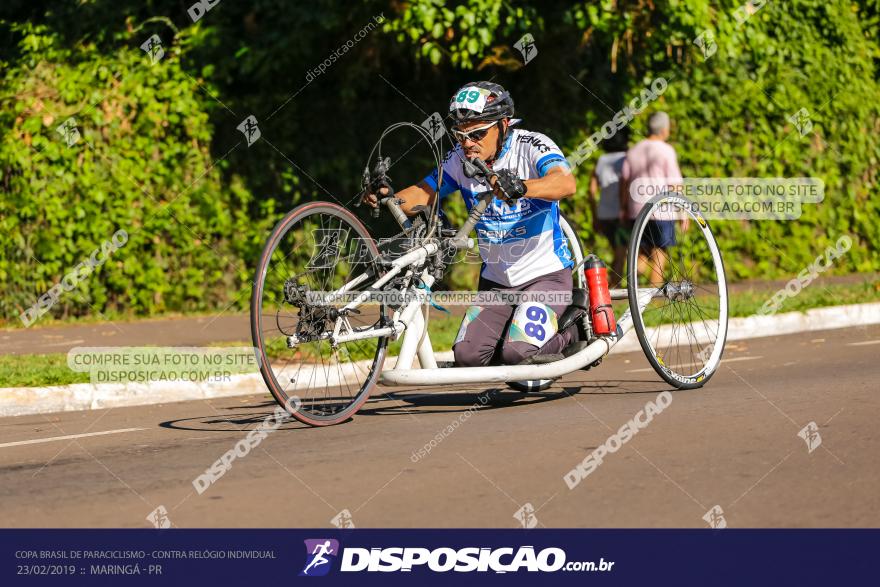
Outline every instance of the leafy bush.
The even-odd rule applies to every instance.
[[[797,273],[843,233],[852,236],[854,248],[836,263],[835,272],[880,270],[880,198],[877,193],[880,152],[880,86],[878,82],[877,1],[853,2],[838,0],[794,0],[787,3],[727,0],[712,8],[701,0],[661,1],[573,2],[546,7],[533,2],[511,4],[482,0],[471,0],[466,4],[481,22],[496,22],[490,41],[484,40],[485,30],[466,27],[449,28],[449,21],[464,8],[444,8],[434,0],[417,0],[407,15],[389,25],[403,42],[409,37],[421,45],[423,59],[479,68],[492,64],[514,69],[511,88],[529,123],[557,138],[568,152],[597,130],[656,77],[665,77],[670,85],[662,97],[631,124],[635,141],[645,136],[647,119],[652,111],[666,110],[674,120],[672,139],[684,174],[693,177],[820,177],[825,183],[825,202],[806,205],[799,221],[713,222],[731,279],[772,278]],[[611,250],[592,233],[586,190],[597,154],[577,169],[579,193],[563,207],[585,241],[607,255]],[[522,68],[510,46],[527,30],[534,35],[539,57]],[[788,118],[802,108],[808,109],[814,129],[802,138]],[[706,29],[713,33],[718,52],[705,60],[694,40]],[[497,48],[492,57],[461,50],[472,42]],[[580,95],[571,96],[572,78],[581,85]],[[575,112],[575,125],[565,118]]]
[[[20,66],[5,71],[3,104],[0,126],[5,130],[0,145],[0,170],[4,196],[0,201],[0,240],[4,253],[0,261],[4,316],[17,316],[119,230],[126,230],[129,241],[73,292],[61,297],[54,312],[63,316],[122,310],[145,314],[174,310],[200,310],[222,308],[249,291],[251,263],[272,220],[273,200],[261,202],[263,222],[253,223],[249,211],[255,207],[252,194],[235,178],[224,186],[210,152],[212,134],[205,94],[194,92],[172,46],[164,58],[153,66],[141,49],[126,47],[107,56],[88,44],[72,50],[61,47],[58,37],[44,27],[22,25]],[[72,116],[80,139],[70,146],[56,129]]]
[[[263,240],[280,214],[301,202],[320,198],[347,203],[357,191],[365,157],[382,128],[397,120],[423,121],[431,111],[444,111],[451,91],[474,78],[494,78],[513,92],[524,127],[548,133],[569,153],[659,75],[669,80],[668,90],[651,108],[668,110],[674,121],[672,140],[685,175],[716,177],[819,177],[826,183],[825,202],[807,207],[797,222],[716,222],[717,233],[731,279],[784,277],[796,273],[844,232],[853,236],[854,248],[835,265],[834,272],[880,270],[880,198],[877,193],[880,136],[878,0],[795,0],[746,6],[741,0],[722,0],[711,5],[698,0],[587,0],[563,2],[476,0],[343,3],[319,0],[304,8],[275,0],[220,4],[194,24],[179,1],[90,0],[54,2],[51,10],[20,1],[7,3],[0,21],[0,184],[4,193],[0,203],[0,319],[11,321],[120,229],[128,231],[129,242],[55,307],[55,315],[131,312],[141,314],[245,307],[251,272]],[[426,148],[412,150],[412,137],[393,138],[386,154],[406,155],[391,172],[398,188],[422,178],[431,165]],[[595,157],[578,168],[579,193],[562,207],[587,244],[608,251],[592,231],[585,193]],[[257,116],[264,139],[249,149],[235,128],[249,113]],[[166,41],[164,59],[152,66],[140,46],[155,31]],[[524,33],[532,33],[539,54],[525,66],[512,46]],[[69,148],[55,129],[73,115],[82,139]],[[475,284],[475,265],[455,267],[448,281],[459,287]],[[802,138],[788,118],[802,107],[809,111],[813,130]],[[711,29],[718,52],[705,60],[693,39]],[[355,48],[335,56],[329,69],[310,82],[307,75],[350,40]],[[387,217],[375,223],[361,210],[357,212],[378,236],[387,236]],[[650,109],[631,123],[637,137],[642,134]],[[752,13],[743,23],[732,15],[738,10]]]

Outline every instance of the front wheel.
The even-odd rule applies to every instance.
[[[377,260],[379,253],[376,244],[360,221],[350,212],[336,204],[317,202],[300,206],[286,215],[273,230],[260,256],[251,301],[251,329],[263,379],[276,401],[300,421],[315,426],[337,424],[347,419],[366,402],[383,366],[387,344],[387,337],[357,337],[357,333],[386,324],[385,306],[378,304],[362,304],[356,313],[339,312],[348,302],[378,278]],[[350,334],[348,342],[337,342],[339,331]]]
[[[725,273],[718,246],[706,220],[690,201],[680,196],[660,194],[646,203],[635,221],[629,246],[627,275],[629,304],[638,340],[651,366],[667,382],[677,388],[692,389],[701,387],[713,376],[720,362],[726,340],[728,322],[728,300]]]

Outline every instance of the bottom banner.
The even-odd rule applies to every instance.
[[[0,530],[3,585],[144,585],[267,583],[332,585],[447,584],[568,584],[633,585],[637,583],[687,585],[834,585],[867,579],[876,583],[875,557],[880,550],[880,530],[355,530],[170,530]]]

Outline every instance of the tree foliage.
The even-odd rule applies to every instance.
[[[569,152],[658,76],[668,80],[669,88],[651,108],[667,110],[674,120],[673,143],[685,175],[716,177],[821,177],[826,185],[825,202],[807,209],[798,222],[722,222],[716,228],[732,278],[775,277],[796,273],[844,232],[853,236],[854,248],[837,266],[838,271],[880,270],[880,206],[877,189],[880,154],[877,0],[719,1],[711,5],[693,0],[602,0],[557,2],[482,0],[434,0],[290,3],[268,0],[239,3],[223,0],[193,23],[183,2],[93,0],[43,3],[12,0],[0,11],[0,63],[3,67],[0,124],[0,217],[2,317],[11,320],[120,227],[132,234],[129,244],[55,308],[55,312],[81,314],[119,310],[148,314],[162,311],[243,307],[260,242],[281,213],[299,203],[320,198],[348,202],[357,191],[364,160],[382,128],[398,120],[421,122],[433,111],[443,112],[453,89],[473,78],[493,78],[512,90],[525,127],[546,132]],[[401,158],[391,173],[399,186],[417,180],[429,169],[428,149],[404,135],[390,138],[387,148]],[[607,249],[591,232],[586,192],[592,160],[578,168],[579,194],[563,206],[588,244]],[[263,138],[248,148],[236,127],[250,114],[257,118]],[[526,32],[533,36],[539,54],[525,66],[513,45]],[[161,38],[166,55],[153,66],[140,47],[153,33]],[[55,129],[73,115],[83,139],[69,148]],[[802,137],[789,118],[802,107],[809,112],[813,130]],[[710,30],[718,50],[707,58],[693,40]],[[631,123],[634,139],[643,135],[649,109]]]

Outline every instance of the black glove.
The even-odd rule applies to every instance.
[[[527,191],[527,187],[524,183],[513,171],[504,169],[497,172],[497,184],[509,199],[517,199],[526,195]]]

